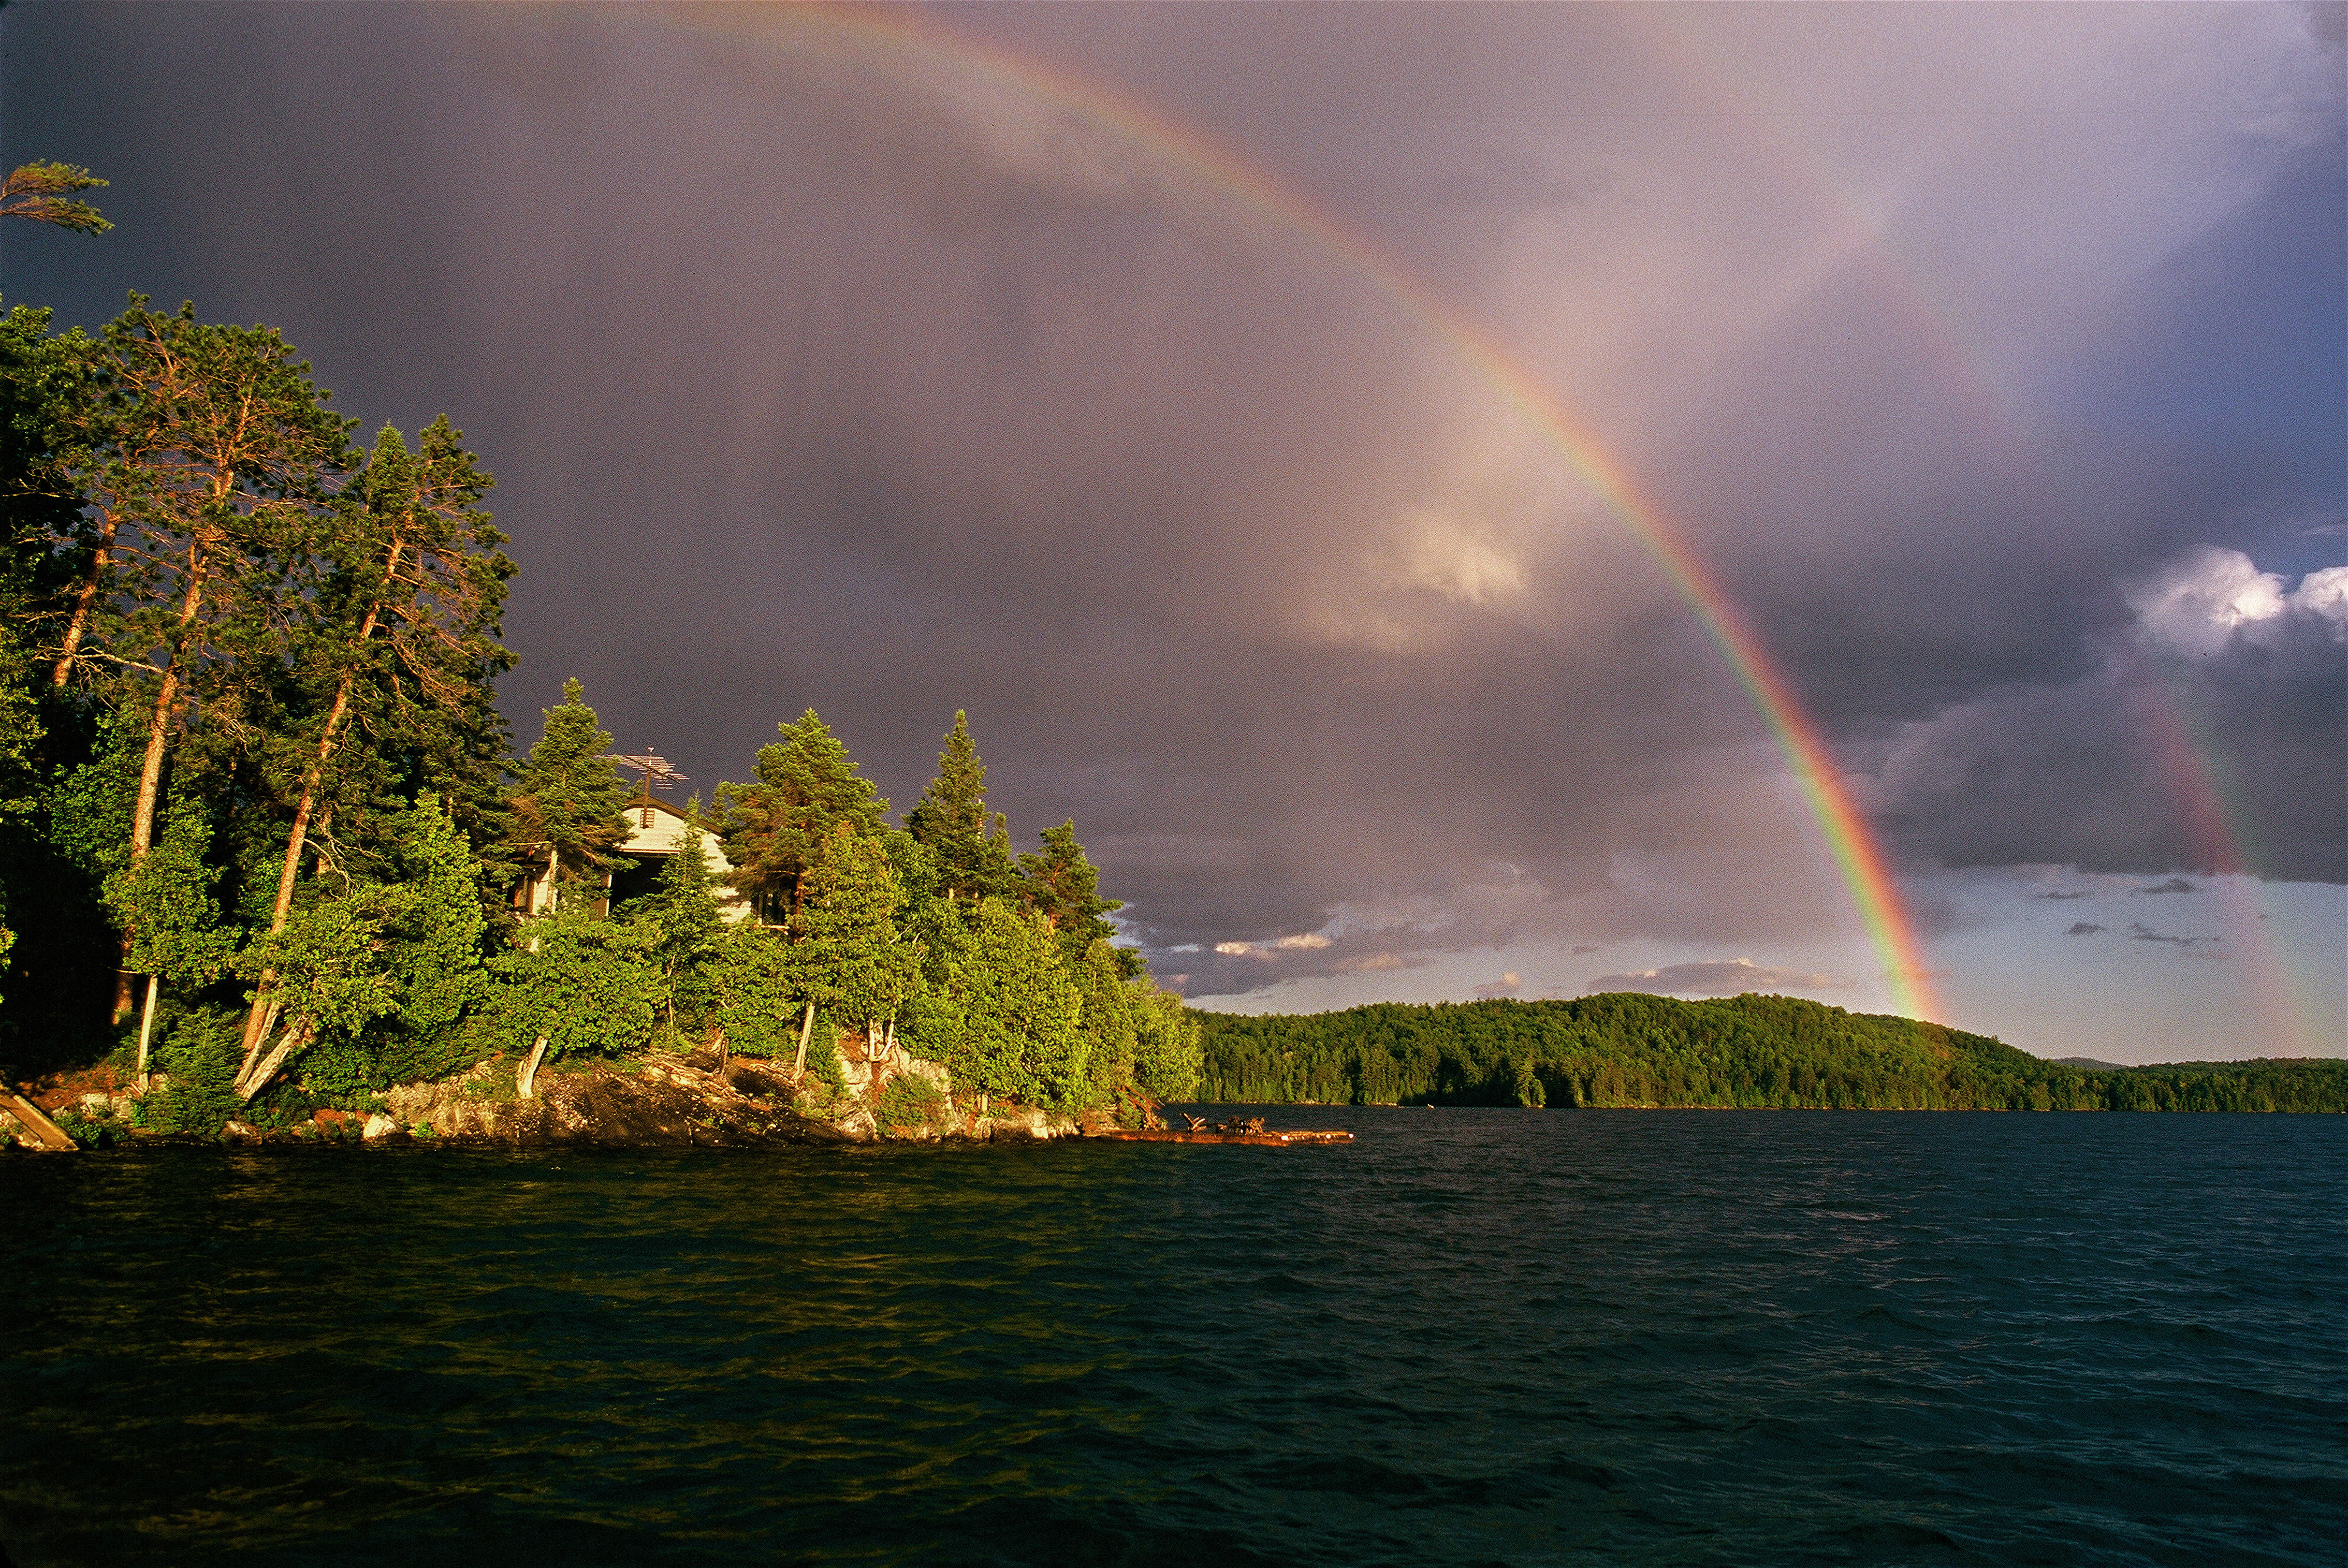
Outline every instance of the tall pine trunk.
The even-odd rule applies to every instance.
[[[281,931],[288,919],[301,858],[324,772],[336,745],[358,672],[355,662],[343,672],[314,756],[304,774],[302,789],[285,849],[269,929],[272,936]],[[260,975],[242,1040],[243,1062],[249,1065],[265,1032],[269,996],[276,982],[277,973],[271,968]],[[386,563],[383,583],[362,620],[357,640],[362,651],[370,641],[404,548],[404,541],[395,539]]]
[[[60,689],[67,683],[79,643],[86,635],[111,551],[118,527],[118,518],[109,507],[87,572],[77,589],[58,657],[51,674],[51,685]]]
[[[152,845],[153,829],[170,723],[179,696],[180,666],[191,626],[201,607],[207,556],[201,546],[191,546],[191,571],[170,656],[166,661],[150,718],[131,825],[129,863],[134,868],[141,863]],[[128,965],[133,933],[126,928],[121,937],[121,961],[117,969],[112,1020],[118,1025],[132,1007],[132,976]]]

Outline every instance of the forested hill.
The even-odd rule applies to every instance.
[[[1221,1102],[1739,1108],[2348,1111],[2348,1061],[2300,1060],[2194,1063],[2097,1071],[2044,1060],[1984,1036],[1771,994],[1694,1002],[1637,993],[1611,993],[1568,1000],[1423,1005],[1375,1004],[1323,1015],[1251,1017],[1192,1009],[1205,1030],[1201,1098]]]

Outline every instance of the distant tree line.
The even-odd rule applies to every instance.
[[[49,312],[16,305],[0,322],[0,1069],[10,1078],[108,1057],[169,1077],[150,1112],[159,1122],[214,1131],[229,1111],[265,1122],[503,1052],[557,1060],[704,1044],[782,1056],[836,1077],[835,1043],[860,1036],[942,1062],[967,1089],[1065,1110],[1194,1089],[1198,1027],[1119,946],[1072,822],[1015,856],[964,718],[957,713],[935,779],[901,826],[814,711],[784,724],[745,783],[726,784],[641,897],[607,908],[610,876],[626,870],[628,787],[575,681],[526,755],[514,756],[493,685],[514,663],[499,626],[515,569],[484,505],[492,482],[445,416],[410,436],[387,426],[366,446],[274,329],[212,324],[139,299],[97,333],[52,332]],[[9,187],[5,211],[95,233],[104,223],[60,195],[98,184],[83,171],[44,164]],[[707,845],[720,843],[755,920],[723,921]],[[551,909],[517,910],[514,890],[539,876],[552,882]]]
[[[1692,1002],[1630,992],[1564,1000],[1423,1005],[1377,1004],[1311,1016],[1247,1016],[1194,1010],[1205,1034],[1199,1094],[1218,1102],[1615,1107],[2348,1112],[2348,1061],[2295,1060],[2201,1063],[2097,1071],[2044,1061],[1986,1037],[1890,1016],[1858,1014],[1801,999],[1756,995]]]

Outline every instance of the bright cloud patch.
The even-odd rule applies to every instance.
[[[2156,643],[2188,654],[2209,655],[2221,651],[2237,634],[2252,634],[2296,611],[2328,622],[2334,637],[2348,637],[2348,568],[2333,567],[2306,574],[2293,589],[2280,574],[2260,571],[2248,555],[2237,550],[2208,547],[2132,591],[2127,597],[2143,635]]]
[[[1422,513],[1415,519],[1405,547],[1405,574],[1411,582],[1460,602],[1481,605],[1521,596],[1527,587],[1524,568],[1514,556],[1467,528],[1453,518]]]

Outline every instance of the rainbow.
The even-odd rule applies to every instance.
[[[752,32],[799,48],[846,48],[901,76],[953,88],[972,77],[1110,131],[1274,226],[1301,237],[1447,343],[1543,442],[1556,451],[1662,566],[1725,657],[1786,757],[1874,946],[1898,1011],[1913,1019],[1932,1020],[1941,1011],[1912,921],[1880,843],[1851,796],[1823,736],[1752,627],[1658,501],[1606,453],[1589,424],[1481,326],[1299,193],[1189,129],[1095,86],[890,11],[793,6],[749,13],[636,12],[681,27],[715,29],[734,39]]]

